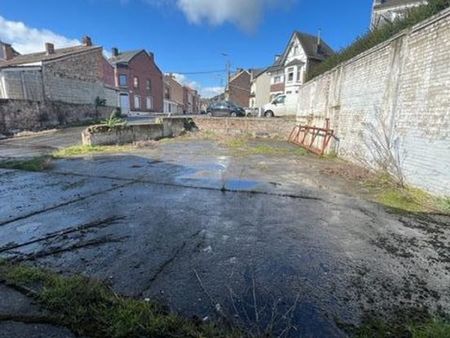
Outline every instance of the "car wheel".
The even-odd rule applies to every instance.
[[[236,112],[232,112],[231,115],[231,117],[237,117],[237,113]]]
[[[209,112],[206,114],[208,117],[212,117],[213,116],[211,112]]]
[[[273,112],[269,110],[270,111],[266,111],[264,115],[266,118],[270,118],[274,117],[274,113]]]
[[[252,113],[248,113],[247,116],[249,118],[253,117]]]

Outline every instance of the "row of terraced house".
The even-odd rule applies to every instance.
[[[86,36],[82,41],[82,45],[56,49],[52,43],[46,43],[44,51],[30,54],[20,54],[9,44],[0,41],[0,99],[8,99],[38,101],[56,101],[77,104],[100,104],[112,107],[120,107],[124,114],[130,113],[163,112],[178,114],[188,113],[195,114],[199,112],[199,95],[197,91],[180,83],[172,75],[165,75],[156,62],[154,54],[143,49],[128,51],[120,51],[116,48],[112,49],[111,58],[106,58],[103,51],[103,47],[94,45],[90,37]]]

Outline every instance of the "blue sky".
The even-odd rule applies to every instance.
[[[228,53],[233,68],[265,67],[272,63],[275,54],[282,52],[293,30],[298,30],[316,34],[321,28],[323,38],[334,48],[338,49],[348,44],[357,36],[365,32],[369,25],[372,0],[158,0],[0,0],[0,39],[13,44],[19,51],[26,52],[43,49],[43,41],[55,42],[56,47],[75,43],[84,35],[90,35],[96,44],[102,45],[108,51],[115,46],[122,50],[144,48],[154,52],[160,68],[165,72],[198,72],[224,69],[225,59],[221,54]],[[224,82],[225,77],[223,73],[196,75],[192,74],[180,76],[181,80],[199,88],[204,94],[209,95],[217,91]]]

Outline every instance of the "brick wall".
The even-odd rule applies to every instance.
[[[312,124],[323,127],[325,118],[329,118],[338,138],[334,145],[340,156],[350,160],[364,163],[377,168],[380,157],[376,145],[387,144],[386,139],[391,145],[391,153],[396,157],[407,182],[436,194],[450,195],[450,10],[445,10],[439,14],[360,55],[329,72],[305,84],[300,91],[297,117],[299,121],[313,120]]]
[[[220,134],[232,135],[249,134],[256,136],[266,136],[280,138],[287,140],[289,136],[296,124],[296,121],[292,119],[268,119],[246,118],[220,118],[198,117],[193,117],[192,119],[200,130],[209,131]]]
[[[99,107],[96,109],[94,105],[73,104],[62,102],[56,102],[52,101],[42,102],[22,100],[0,99],[0,133],[5,134],[9,134],[15,131],[22,130],[41,130],[49,128],[58,127],[93,119],[109,117],[113,109],[112,107]]]
[[[237,104],[242,107],[247,107],[249,106],[251,87],[251,75],[246,71],[242,71],[240,75],[236,76],[233,80],[230,81],[228,92],[229,100]]]

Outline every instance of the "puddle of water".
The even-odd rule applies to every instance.
[[[259,186],[261,186],[261,182],[252,180],[246,180],[232,179],[227,181],[226,180],[225,188],[231,190],[237,190],[239,191],[244,190],[248,191],[249,190],[254,190]]]

